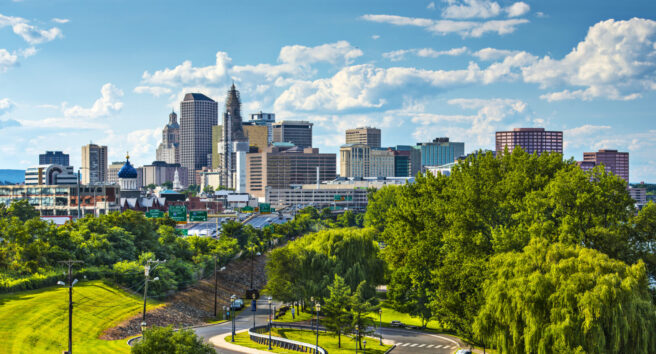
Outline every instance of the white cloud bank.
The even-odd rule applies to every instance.
[[[42,29],[30,24],[28,20],[20,17],[6,16],[0,13],[0,28],[8,26],[11,26],[14,33],[30,44],[38,44],[51,41],[55,39],[63,37],[62,31],[58,27],[53,27],[49,29]]]
[[[123,108],[123,103],[119,101],[119,98],[123,96],[123,91],[119,89],[111,83],[107,83],[101,87],[101,97],[95,101],[93,105],[89,108],[85,108],[81,106],[77,105],[67,108],[65,102],[63,105],[63,112],[66,117],[77,118],[93,118],[106,117],[119,112]]]

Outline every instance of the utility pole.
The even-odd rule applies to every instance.
[[[155,266],[161,263],[167,262],[165,261],[167,260],[162,261],[156,260],[148,260],[144,270],[145,277],[144,292],[143,314],[142,318],[142,322],[144,322],[145,324],[146,318],[146,306],[147,294],[148,284],[151,280],[149,278],[149,274],[151,269],[150,264],[155,262]],[[160,279],[157,277],[151,281],[155,281]]]
[[[68,354],[72,354],[72,320],[73,310],[72,291],[74,283],[72,280],[72,267],[74,264],[83,263],[83,261],[75,260],[70,260],[65,261],[60,261],[57,263],[62,263],[68,265],[68,273],[69,295],[69,317],[68,340]]]
[[[217,257],[216,255],[212,258],[214,258],[214,276],[215,280],[214,285],[214,316],[216,319],[217,313],[217,306],[218,286],[218,282],[217,263]]]

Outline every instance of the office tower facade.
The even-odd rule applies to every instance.
[[[460,156],[464,155],[464,142],[451,142],[448,137],[435,138],[432,142],[418,143],[417,146],[419,147],[421,156],[421,166],[438,166],[453,162]]]
[[[101,146],[94,144],[90,144],[82,146],[81,167],[81,180],[82,184],[101,184],[107,182],[107,146]]]
[[[377,128],[373,127],[358,127],[360,128],[350,129],[346,130],[346,144],[360,144],[367,145],[372,148],[381,148],[381,130]]]
[[[421,151],[419,147],[406,145],[399,145],[394,148],[395,168],[394,177],[413,177],[417,175],[417,173],[421,171]]]
[[[78,177],[72,166],[65,166],[57,164],[47,164],[45,165],[41,165],[34,167],[27,168],[25,172],[25,185],[57,185],[78,184]]]
[[[249,151],[248,138],[245,136],[242,124],[240,95],[233,83],[227,94],[225,109],[222,120],[221,139],[218,145],[220,165],[222,176],[222,184],[229,188],[232,188],[236,190],[245,188],[246,170],[244,165],[245,161],[245,154]]]
[[[189,184],[187,179],[188,177],[188,173],[187,169],[179,164],[171,164],[161,161],[155,161],[148,165],[144,165],[142,168],[142,185],[145,186],[152,184],[159,186],[167,182],[174,182],[176,171],[178,172],[178,176],[181,187],[186,188]]]
[[[218,121],[218,106],[216,102],[203,94],[197,93],[187,93],[180,105],[180,150],[179,157],[181,166],[187,168],[187,181],[194,181],[195,171],[211,165],[212,139],[212,126],[216,126]]]
[[[50,165],[52,164],[64,166],[69,166],[70,162],[69,155],[65,154],[61,151],[46,151],[46,154],[39,154],[39,165]]]
[[[340,175],[343,177],[366,177],[370,176],[369,165],[371,148],[369,146],[361,144],[346,144],[340,147]]]
[[[526,152],[530,154],[537,153],[538,155],[544,152],[548,152],[563,153],[563,131],[547,131],[543,128],[515,128],[511,131],[500,131],[496,132],[496,150],[497,156],[504,153],[506,147],[511,154],[515,147],[519,146]]]
[[[244,133],[248,140],[250,147],[256,147],[259,152],[265,151],[269,145],[268,140],[268,129],[266,126],[250,125],[243,125]]]
[[[617,150],[604,149],[596,152],[583,152],[583,161],[578,164],[585,170],[590,170],[596,166],[603,165],[606,170],[624,179],[628,184],[629,180],[629,152],[620,152]]]
[[[125,163],[125,161],[115,161],[108,165],[107,180],[107,184],[118,184],[118,173]]]
[[[320,153],[319,149],[284,146],[271,146],[264,152],[246,154],[248,170],[246,180],[247,187],[245,191],[252,195],[261,198],[265,197],[266,188],[283,189],[288,188],[292,185],[298,185],[316,183],[318,177],[319,182],[334,180],[336,176],[336,154]]]
[[[267,126],[267,144],[269,145],[273,143],[273,123],[275,123],[275,113],[263,113],[261,110],[259,113],[255,113],[250,115],[250,119],[247,124],[262,126]]]
[[[390,148],[371,148],[369,156],[369,176],[365,177],[395,177],[395,153],[394,149]]]
[[[165,162],[170,164],[179,163],[180,158],[179,154],[180,132],[180,127],[177,121],[177,115],[175,112],[171,112],[169,116],[169,121],[162,131],[162,141],[156,151],[156,160]]]
[[[273,123],[273,142],[289,142],[301,148],[305,148],[312,147],[312,131],[313,123],[306,121],[283,121],[279,122]]]

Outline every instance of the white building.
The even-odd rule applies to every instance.
[[[59,185],[78,184],[78,176],[75,174],[73,166],[64,166],[56,164],[51,164],[47,165],[40,165],[26,169],[25,176],[25,185]]]

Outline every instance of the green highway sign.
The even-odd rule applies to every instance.
[[[241,211],[245,213],[249,212],[253,212],[254,210],[254,208],[249,206],[247,206],[242,208],[241,207]]]
[[[261,214],[267,214],[271,213],[271,207],[269,203],[260,203],[259,205],[259,209]]]
[[[145,215],[148,218],[160,218],[164,217],[164,212],[160,210],[156,209],[151,209],[146,212]]]
[[[207,221],[207,211],[190,211],[189,220],[193,222],[196,221]]]
[[[339,195],[334,195],[334,201],[351,201],[353,200],[353,196],[351,195],[345,195],[347,196]]]
[[[187,210],[186,206],[182,205],[173,205],[169,206],[169,217],[173,220],[177,222],[186,222],[187,220]]]
[[[179,235],[186,236],[188,236],[188,230],[186,229],[176,229],[176,233]]]

